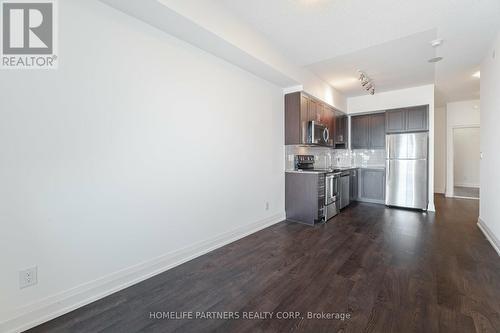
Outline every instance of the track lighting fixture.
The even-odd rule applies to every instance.
[[[360,70],[358,70],[359,80],[361,84],[362,87],[372,95],[376,94],[375,93],[375,85],[372,79],[364,72]]]

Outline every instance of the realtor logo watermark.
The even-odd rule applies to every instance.
[[[2,39],[1,63],[0,67],[3,69],[53,69],[57,68],[58,59],[57,54],[57,45],[56,4],[55,0],[3,0],[1,3],[2,31],[1,35]]]

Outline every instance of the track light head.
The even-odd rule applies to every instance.
[[[372,95],[374,95],[375,91],[375,86],[373,81],[365,72],[361,70],[357,70],[358,76],[359,74],[358,80],[359,80],[362,87]]]

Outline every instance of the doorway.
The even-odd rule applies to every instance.
[[[472,126],[470,127],[463,127],[453,128],[453,192],[455,197],[474,199],[479,199],[480,169],[480,126]]]

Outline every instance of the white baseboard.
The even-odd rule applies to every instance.
[[[475,200],[480,200],[480,198],[474,197],[460,196],[454,195],[453,198],[460,199]]]
[[[455,183],[454,185],[455,187],[459,187],[476,188],[480,188],[480,185],[479,184],[471,183]]]
[[[17,311],[8,319],[0,324],[0,332],[20,332],[31,328],[69,312],[156,275],[190,260],[279,222],[285,220],[285,213],[283,212],[260,221],[234,229],[202,242],[160,256],[142,263],[121,270],[44,299]]]
[[[500,242],[497,237],[493,234],[484,221],[480,218],[478,218],[478,222],[477,224],[480,230],[482,231],[486,238],[490,243],[500,257]]]

